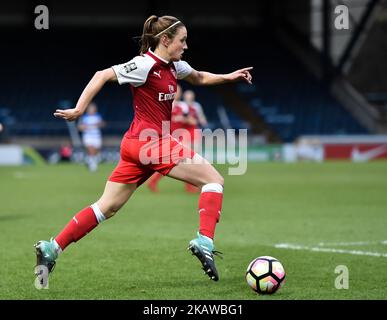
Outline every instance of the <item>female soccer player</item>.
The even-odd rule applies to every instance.
[[[57,236],[49,241],[40,241],[36,243],[37,265],[46,267],[51,272],[58,256],[68,245],[81,239],[103,221],[111,217],[125,204],[136,189],[156,171],[164,175],[193,184],[201,189],[199,204],[200,223],[197,237],[189,242],[189,248],[200,261],[206,274],[215,282],[219,279],[213,256],[215,252],[213,242],[216,224],[219,220],[222,206],[223,178],[210,163],[191,150],[185,147],[162,130],[162,121],[170,121],[172,104],[176,91],[177,79],[183,79],[195,85],[213,85],[243,80],[251,83],[250,67],[237,70],[228,74],[216,74],[195,70],[186,62],[181,60],[184,52],[187,48],[187,30],[183,23],[173,16],[158,17],[153,14],[145,21],[141,41],[140,55],[127,62],[96,72],[82,93],[75,107],[71,109],[56,109],[54,116],[72,122],[80,117],[94,97],[108,81],[115,81],[121,84],[130,84],[133,96],[134,119],[129,129],[125,134],[121,142],[120,161],[107,181],[104,192],[98,201],[77,213]]]

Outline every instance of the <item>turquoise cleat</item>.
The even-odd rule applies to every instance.
[[[202,265],[202,269],[204,270],[205,274],[207,274],[211,280],[215,281],[219,280],[218,272],[215,266],[214,258],[214,254],[220,257],[221,252],[214,250],[214,246],[212,242],[208,238],[203,236],[198,232],[198,237],[190,241],[188,248],[192,253],[194,255],[198,258]]]
[[[57,259],[58,255],[55,245],[53,241],[53,238],[51,238],[50,241],[46,241],[42,240],[37,242],[34,246],[36,251],[36,257],[37,259],[36,266],[43,266],[47,267],[49,273],[51,273],[52,272],[54,268],[56,263],[55,260]],[[40,275],[35,273],[36,277]]]

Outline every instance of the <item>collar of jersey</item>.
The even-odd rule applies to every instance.
[[[170,64],[170,62],[164,59],[156,54],[150,49],[148,49],[148,54],[162,62],[166,64]]]

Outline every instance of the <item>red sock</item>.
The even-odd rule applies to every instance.
[[[63,250],[71,243],[77,241],[83,237],[97,226],[98,222],[93,210],[91,207],[87,207],[76,214],[55,239],[59,246]]]
[[[212,239],[213,239],[215,231],[216,223],[219,221],[222,204],[223,194],[218,192],[211,192],[205,191],[204,193],[202,188],[202,192],[199,199],[199,206],[200,222],[199,233]]]

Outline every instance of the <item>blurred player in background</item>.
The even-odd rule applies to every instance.
[[[207,127],[207,120],[202,107],[200,103],[195,100],[196,98],[194,91],[190,90],[185,90],[183,96],[183,100],[188,106],[190,110],[190,113],[194,114],[194,116],[197,120],[197,127],[199,127],[203,128]]]
[[[145,21],[141,41],[140,55],[127,62],[96,72],[82,93],[75,107],[71,109],[56,109],[54,116],[70,121],[78,119],[85,111],[90,102],[108,81],[129,84],[133,94],[134,119],[129,129],[124,135],[121,145],[121,159],[106,183],[105,189],[98,201],[78,212],[55,238],[48,241],[39,241],[36,245],[37,266],[46,266],[51,273],[58,256],[68,245],[79,240],[105,220],[113,216],[128,200],[135,190],[155,172],[195,185],[201,189],[199,200],[199,230],[196,238],[189,242],[189,249],[199,259],[206,274],[215,282],[219,279],[214,260],[215,251],[213,241],[216,224],[219,220],[222,207],[224,179],[212,165],[198,154],[182,145],[168,133],[162,131],[162,121],[170,121],[172,104],[176,94],[177,79],[183,79],[194,85],[213,85],[239,81],[251,82],[250,67],[242,69],[226,74],[215,74],[194,69],[186,62],[181,60],[184,52],[187,48],[187,29],[181,21],[171,16],[158,17],[153,15]],[[151,161],[145,164],[144,158],[147,151],[151,151]],[[149,134],[147,141],[139,138],[145,133]],[[167,154],[159,151],[167,148]],[[147,219],[146,213],[140,213]],[[172,254],[166,250],[165,255]]]
[[[99,155],[102,145],[102,135],[101,128],[105,126],[105,122],[103,120],[101,116],[98,112],[96,104],[92,102],[87,108],[86,114],[82,116],[79,122],[78,127],[82,134],[82,141],[87,153],[85,160],[89,170],[93,172],[97,170],[99,161]]]

